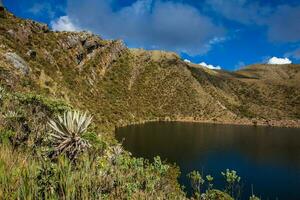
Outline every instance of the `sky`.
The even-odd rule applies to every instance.
[[[258,63],[281,64],[300,63],[300,0],[84,0],[2,0],[7,9],[19,17],[31,19],[48,24],[51,29],[58,31],[90,31],[105,39],[122,39],[131,48],[157,49],[177,52],[185,61],[199,64],[213,69],[236,70],[247,65]]]

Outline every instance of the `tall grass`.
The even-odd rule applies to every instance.
[[[35,179],[37,175],[38,171],[38,167],[37,163],[27,157],[29,156],[19,151],[13,151],[9,146],[5,145],[1,145],[0,150],[0,199],[34,199],[38,192],[38,188]]]
[[[159,158],[156,158],[154,164],[142,159],[133,158],[125,152],[116,156],[116,160],[112,162],[111,157],[111,153],[109,149],[104,153],[103,157],[97,157],[97,159],[93,159],[87,154],[80,156],[75,164],[64,156],[60,156],[56,162],[51,161],[42,157],[36,159],[27,152],[15,151],[8,145],[3,145],[0,149],[0,199],[71,199],[101,199],[105,198],[114,199],[143,199],[148,197],[155,198],[163,198],[172,197],[176,199],[185,197],[180,189],[176,179],[177,173],[172,172],[173,169],[161,162]]]

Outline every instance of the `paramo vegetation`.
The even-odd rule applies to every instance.
[[[120,40],[103,40],[98,36],[85,32],[53,32],[46,25],[30,20],[21,19],[6,10],[1,10],[0,19],[0,199],[190,199],[239,199],[239,174],[231,170],[223,172],[225,188],[214,189],[214,177],[196,172],[189,174],[194,193],[190,198],[178,183],[177,179],[180,173],[178,167],[168,164],[157,157],[150,161],[130,155],[114,138],[113,133],[114,127],[153,120],[178,120],[230,122],[241,124],[262,124],[292,126],[299,126],[300,98],[299,81],[300,69],[299,65],[288,65],[279,67],[258,65],[249,67],[236,72],[215,71],[184,62],[174,53],[127,48]],[[258,199],[253,195],[250,200]]]
[[[178,167],[166,164],[158,156],[152,162],[141,158],[135,158],[110,136],[99,132],[93,123],[91,115],[77,111],[69,105],[63,102],[33,94],[12,93],[1,87],[0,144],[0,199],[189,199],[176,180],[180,172]],[[189,176],[195,192],[191,199],[233,199],[237,194],[236,188],[240,179],[234,171],[226,171],[224,176],[228,186],[222,191],[213,189],[213,177],[208,175],[204,180],[199,172],[192,172]]]

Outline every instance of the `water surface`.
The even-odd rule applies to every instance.
[[[265,199],[300,199],[300,129],[264,127],[239,126],[233,125],[222,125],[191,123],[167,122],[157,122],[131,126],[118,129],[116,133],[118,140],[123,141],[124,148],[130,151],[133,155],[150,159],[157,155],[171,163],[175,162],[180,167],[182,174],[180,178],[180,183],[186,185],[188,193],[191,190],[189,186],[186,174],[193,170],[198,170],[204,173],[213,175],[216,179],[215,183],[216,187],[222,187],[223,182],[220,173],[228,168],[237,170],[242,178],[243,185],[243,194],[242,199],[246,199],[251,193],[251,185],[253,185],[255,193]]]

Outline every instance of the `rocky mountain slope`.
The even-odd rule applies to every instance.
[[[77,108],[90,111],[95,116],[95,120],[105,128],[150,120],[173,120],[202,121],[249,124],[265,124],[285,126],[300,126],[300,65],[253,65],[235,72],[231,72],[212,70],[184,62],[174,53],[158,51],[147,51],[139,49],[128,49],[122,41],[104,40],[97,36],[86,32],[53,32],[45,25],[29,20],[20,19],[7,12],[0,19],[0,84],[8,90],[16,92],[29,92],[63,100]]]

